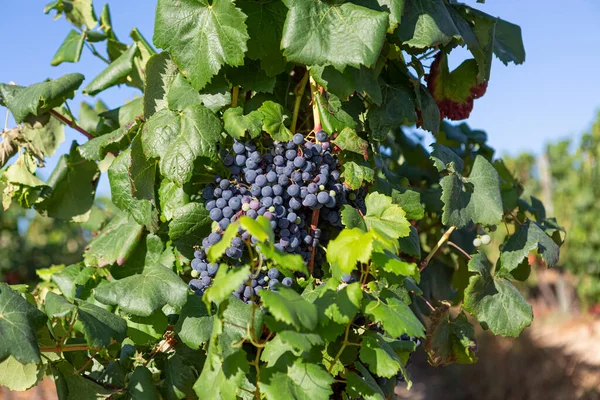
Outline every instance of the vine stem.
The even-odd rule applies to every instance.
[[[313,131],[315,132],[320,131],[322,127],[318,108],[316,95],[320,90],[318,86],[312,77],[310,77],[311,94],[312,100],[312,106],[314,125]]]
[[[73,315],[71,321],[67,330],[64,336],[59,341],[59,345],[62,346],[71,333],[78,316],[77,310],[76,309],[73,313]]]
[[[327,372],[330,373],[332,369],[341,356],[343,352],[348,345],[352,345],[359,346],[358,344],[355,344],[348,341],[349,331],[352,324],[351,320],[346,326],[345,331],[344,340],[341,347],[340,348],[329,367],[328,366]]]
[[[420,272],[424,270],[428,264],[435,254],[444,243],[447,242],[451,234],[456,228],[456,226],[451,226],[442,236],[439,240],[436,245],[431,251],[428,255],[423,261],[419,269]]]
[[[306,85],[310,75],[308,68],[301,80],[296,86],[294,90],[295,96],[295,101],[293,111],[292,121],[290,131],[291,129],[292,134],[296,134],[297,121],[301,104],[301,101],[305,91]]]
[[[97,57],[107,64],[111,64],[112,63],[98,52],[93,44],[90,44],[86,39],[84,42],[93,55]]]
[[[446,242],[451,246],[458,250],[469,260],[473,259],[472,258],[466,251],[456,244],[451,241]]]
[[[236,85],[236,86],[233,87],[232,92],[232,98],[231,107],[233,108],[237,107],[238,100],[239,96],[239,91],[240,87]]]
[[[50,114],[51,114],[73,129],[79,132],[85,136],[88,140],[94,139],[94,136],[80,127],[73,121],[71,121],[56,111],[54,110],[50,110]]]

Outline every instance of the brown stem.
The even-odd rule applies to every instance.
[[[54,110],[50,110],[50,114],[51,114],[73,129],[83,134],[89,140],[94,139],[94,136],[80,127],[73,121],[71,121],[66,118],[62,115]]]
[[[455,226],[451,226],[443,235],[439,240],[435,247],[434,247],[422,263],[419,269],[420,272],[424,270],[426,267],[435,254],[439,249],[449,238],[451,234],[456,228]]]
[[[466,251],[456,244],[451,241],[448,241],[447,244],[455,248],[461,252],[468,260],[471,260],[472,258]]]
[[[75,374],[76,375],[78,375],[86,369],[94,359],[95,355],[99,352],[97,351],[95,351],[93,355],[90,356],[88,360]]]
[[[313,210],[311,222],[311,232],[314,235],[315,228],[316,229],[317,229],[320,212],[320,209],[315,209],[317,210]],[[311,274],[312,275],[314,271],[314,264],[316,252],[316,246],[312,246],[311,251],[311,259],[310,259],[308,267]],[[314,236],[313,237],[314,240]]]

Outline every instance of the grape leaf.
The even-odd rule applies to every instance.
[[[406,0],[402,22],[396,32],[397,37],[405,44],[412,47],[420,48],[433,47],[447,44],[454,39],[461,39],[460,34],[443,0]]]
[[[239,223],[233,222],[227,227],[220,240],[215,244],[211,246],[207,253],[207,257],[210,262],[215,262],[222,257],[228,247],[230,247],[233,238],[237,236],[239,228]]]
[[[52,66],[56,66],[61,64],[63,62],[67,62],[76,63],[79,61],[83,47],[85,39],[85,33],[79,33],[75,30],[71,30],[53,57],[51,63]]]
[[[195,350],[199,349],[203,344],[208,342],[210,338],[212,330],[214,316],[210,316],[205,304],[200,296],[194,295],[188,295],[187,302],[183,307],[180,315],[174,328],[181,340],[189,347]]]
[[[373,230],[380,234],[384,234],[388,237],[395,239],[408,236],[410,233],[410,224],[406,218],[404,210],[397,205],[392,203],[392,199],[388,196],[374,192],[367,195],[365,201],[367,212],[364,217],[365,223],[368,230]]]
[[[168,108],[167,96],[175,81],[179,74],[176,64],[171,59],[167,52],[162,52],[151,57],[146,65],[144,100],[144,116],[147,120],[155,113],[163,109]]]
[[[522,64],[525,60],[525,53],[520,26],[510,23],[497,17],[496,21],[494,47],[494,53],[506,66],[510,62],[517,64]]]
[[[441,118],[448,118],[452,120],[460,120],[468,118],[474,106],[474,99],[481,97],[485,94],[487,87],[487,81],[481,82],[478,81],[478,75],[479,69],[475,59],[469,59],[464,61],[456,69],[451,72],[449,70],[447,56],[444,52],[439,52],[431,66],[430,73],[427,78],[427,83],[428,89],[437,103]]]
[[[353,320],[360,308],[360,305],[363,298],[363,293],[359,282],[354,282],[344,287],[335,293],[335,297],[333,301],[324,308],[324,315],[336,323],[341,324],[346,324]]]
[[[169,237],[173,240],[175,240],[185,236],[193,235],[193,237],[198,238],[198,244],[210,231],[211,221],[209,215],[203,204],[193,202],[177,208],[172,211],[172,220],[169,226]]]
[[[36,385],[44,376],[44,368],[40,368],[37,363],[28,363],[24,364],[18,361],[12,355],[0,362],[0,385],[7,388],[12,391],[25,391]]]
[[[248,48],[247,55],[250,59],[256,60],[260,60],[262,69],[270,76],[274,76],[284,71],[285,67],[285,60],[280,49],[280,45],[287,9],[282,1],[270,1],[258,2],[250,0],[244,0],[235,2],[248,17],[246,21],[248,28],[248,33],[250,37],[247,43]]]
[[[225,74],[228,80],[232,85],[241,87],[245,91],[251,91],[259,93],[273,93],[276,82],[276,77],[267,75],[266,71],[261,68],[260,62],[246,59],[243,65],[236,67],[229,67],[225,69]]]
[[[359,210],[347,204],[342,206],[341,211],[341,216],[342,222],[348,229],[357,228],[365,232],[367,231],[367,227],[364,220],[363,216],[360,214]]]
[[[352,272],[356,267],[357,262],[367,263],[371,257],[374,238],[372,232],[363,232],[360,228],[343,229],[334,240],[330,240],[327,247],[327,258],[328,262],[337,264],[340,269],[346,273]]]
[[[68,220],[72,220],[76,222],[83,222],[87,220],[93,203],[100,173],[96,163],[83,159],[77,150],[77,144],[74,142],[68,155],[62,155],[46,183],[52,190],[44,201],[36,205],[36,209],[41,213],[50,217]]]
[[[474,328],[468,320],[465,313],[461,311],[455,318],[452,318],[449,312],[449,303],[444,302],[441,307],[437,308],[431,315],[425,345],[425,350],[428,355],[430,364],[434,366],[443,366],[455,363],[462,364],[471,364],[477,362],[477,358],[475,354],[477,350]]]
[[[36,331],[44,325],[47,319],[46,315],[33,306],[5,283],[0,282],[0,335],[2,339],[0,342],[0,360],[4,360],[11,355],[22,364],[41,363],[40,353],[36,337]]]
[[[439,172],[442,172],[446,170],[450,172],[462,174],[464,170],[464,161],[452,150],[450,148],[434,142],[431,146],[433,150],[430,157],[434,165]]]
[[[559,257],[559,246],[535,222],[529,221],[522,225],[518,226],[517,230],[505,243],[500,254],[499,267],[496,274],[498,276],[509,277],[511,273],[515,270],[528,255],[532,250],[537,250],[548,267],[553,267],[558,263]]]
[[[328,399],[333,393],[331,386],[335,379],[321,366],[310,362],[301,358],[297,358],[288,363],[278,362],[275,366],[262,369],[260,377],[259,388],[266,396],[267,400],[292,399]]]
[[[242,216],[239,220],[241,226],[245,229],[260,242],[274,242],[274,233],[271,227],[270,222],[266,217],[260,216],[255,220],[249,217]]]
[[[225,64],[236,66],[243,64],[248,38],[245,14],[235,6],[231,0],[217,0],[210,3],[206,1],[186,0],[181,1],[169,0],[159,0],[156,10],[156,21],[153,40],[157,46],[169,51],[173,59],[183,73],[197,90],[202,89],[221,68]]]
[[[58,147],[65,139],[64,126],[57,118],[53,118],[48,115],[44,115],[35,118],[31,117],[22,125],[22,135],[30,142],[32,146],[44,156],[49,157],[53,155],[58,148]]]
[[[163,336],[168,327],[168,318],[161,310],[154,312],[150,317],[141,317],[130,315],[124,316],[127,324],[127,337],[139,345],[152,345],[158,342]]]
[[[318,91],[315,98],[318,107],[322,129],[330,133],[339,132],[346,128],[354,128],[356,125],[356,121],[342,108],[342,103],[338,97],[331,93],[326,96],[324,96]]]
[[[102,386],[89,379],[82,377],[75,369],[72,365],[65,361],[61,361],[51,365],[51,369],[57,390],[58,397],[62,399],[70,399],[75,398],[83,400],[101,400],[108,399],[120,389],[109,389]]]
[[[509,280],[495,277],[491,275],[492,265],[484,254],[478,253],[473,256],[468,265],[469,271],[478,273],[470,278],[468,287],[464,290],[464,299],[463,308],[474,316],[485,329],[490,329],[494,334],[504,336],[517,337],[525,327],[529,326],[533,317],[532,309],[522,295]]]
[[[164,380],[161,386],[161,392],[165,399],[170,400],[175,400],[193,398],[194,394],[193,385],[197,377],[192,367],[185,363],[184,359],[177,354],[174,354],[165,361],[163,372],[164,372]]]
[[[264,115],[258,110],[253,111],[246,115],[243,115],[243,110],[240,106],[234,108],[230,108],[225,111],[223,115],[224,127],[228,134],[237,140],[241,140],[247,132],[251,138],[257,137],[260,133],[262,129]]]
[[[189,203],[189,195],[184,191],[182,187],[167,179],[162,179],[158,192],[159,200],[163,217],[168,221],[169,221],[173,218],[175,210]]]
[[[424,337],[425,333],[425,329],[406,303],[396,298],[388,297],[385,302],[381,299],[372,300],[368,299],[363,300],[362,306],[364,313],[372,318],[376,322],[380,322],[387,333],[394,337],[398,337],[404,334],[417,337]]]
[[[93,239],[84,255],[84,262],[86,266],[102,267],[116,263],[122,266],[131,254],[141,239],[143,227],[135,222],[127,213],[121,212],[111,220],[111,222],[102,230],[100,234]]]
[[[60,318],[64,317],[73,311],[76,307],[71,303],[63,297],[53,292],[47,292],[45,299],[45,312],[50,318],[54,317],[58,317]]]
[[[290,329],[288,330],[278,331],[277,336],[283,343],[288,345],[299,353],[306,352],[310,351],[313,347],[318,347],[324,344],[323,338],[318,334],[314,333],[298,332],[294,330]]]
[[[127,328],[126,322],[120,317],[96,305],[83,301],[77,301],[77,320],[76,329],[84,333],[86,341],[91,348],[104,348],[108,347],[113,339],[119,342],[125,339]],[[79,327],[78,323],[82,324]]]
[[[147,368],[143,366],[137,366],[131,375],[127,389],[128,393],[132,400],[159,400],[159,395],[153,381],[152,372]]]
[[[372,182],[375,176],[375,172],[372,167],[364,162],[360,162],[349,159],[346,159],[342,166],[342,173],[341,175],[344,180],[344,184],[349,188],[353,190],[357,190],[362,186],[364,182]]]
[[[348,394],[354,398],[363,398],[366,400],[384,400],[385,396],[377,382],[365,367],[358,362],[355,365],[362,376],[357,375],[354,371],[347,371],[346,380],[346,387]]]
[[[247,280],[250,273],[250,267],[246,266],[237,268],[232,268],[228,271],[227,264],[222,264],[217,273],[211,286],[206,290],[205,297],[207,302],[212,302],[218,304],[229,297],[231,293]]]
[[[261,298],[263,302],[263,306],[267,309],[276,320],[290,324],[298,330],[304,327],[310,330],[314,329],[317,325],[318,319],[317,311],[316,307],[293,290],[284,287],[280,287],[277,292],[267,290],[261,291]]]
[[[399,24],[401,20],[404,13],[405,4],[406,0],[359,0],[354,3],[374,10],[390,13],[389,14],[389,22],[387,30],[389,34],[393,33]]]
[[[266,101],[260,106],[259,110],[264,116],[262,128],[265,131],[275,140],[283,141],[283,142],[292,140],[292,132],[285,125],[291,123],[291,120],[283,106],[272,101]]]
[[[360,350],[360,360],[369,366],[370,371],[379,376],[389,378],[396,376],[401,367],[402,362],[394,350],[388,343],[388,339],[384,338],[380,333],[368,331],[363,335]]]
[[[122,310],[137,316],[148,316],[167,304],[175,308],[183,307],[187,299],[188,287],[178,276],[169,269],[163,266],[146,266],[141,274],[137,274],[99,286],[95,289],[95,298],[104,304],[120,306]]]
[[[220,141],[222,128],[220,121],[210,110],[200,104],[196,104],[187,107],[179,113],[164,109],[157,112],[146,122],[142,136],[143,149],[147,157],[153,157],[160,158],[159,168],[162,174],[177,184],[182,185],[190,179],[192,175],[195,161],[198,157],[216,158],[216,145]]]
[[[289,0],[286,4],[289,9],[283,30],[283,35],[281,45],[284,50],[284,54],[289,61],[309,65],[323,65],[330,64],[342,72],[347,65],[359,68],[361,64],[370,67],[375,63],[383,44],[388,26],[388,13],[371,10],[351,3],[331,4],[315,0]]]
[[[308,270],[304,261],[299,254],[291,254],[275,248],[271,243],[267,242],[266,243],[258,245],[260,252],[265,258],[269,259],[282,268],[294,272],[299,272],[308,276],[309,274]]]
[[[83,26],[90,30],[95,27],[98,22],[92,4],[92,0],[56,0],[46,5],[44,9],[44,13],[47,14],[52,10],[56,11],[58,18],[59,14],[64,13],[68,21],[80,28]]]
[[[408,277],[413,277],[418,283],[419,279],[419,271],[416,264],[402,260],[390,251],[385,249],[383,252],[379,251],[373,252],[372,259],[375,266],[393,274]]]
[[[412,226],[410,228],[410,232],[409,236],[399,239],[399,245],[401,252],[402,252],[408,255],[413,256],[420,260],[421,256],[421,250],[418,230]]]
[[[63,104],[65,100],[73,98],[76,91],[84,80],[84,75],[77,73],[68,74],[54,80],[50,80],[24,87],[6,84],[0,84],[0,103],[6,106],[11,112],[14,118],[17,123],[23,122],[29,114],[39,115]]]
[[[358,136],[355,130],[350,128],[344,128],[339,134],[332,142],[342,150],[351,151],[362,155],[366,161],[368,158],[368,142]]]
[[[132,85],[131,81],[134,70],[134,58],[139,56],[139,50],[136,44],[134,43],[122,54],[114,61],[110,64],[83,89],[83,93],[93,96],[113,86],[121,84],[127,84]]]
[[[111,132],[89,140],[78,148],[81,155],[84,159],[92,161],[102,161],[108,152],[117,152],[122,148],[128,146],[130,142],[127,129],[123,128],[119,128]]]
[[[440,129],[440,122],[442,119],[439,108],[434,98],[424,85],[419,83],[415,89],[415,104],[417,116],[417,120],[416,125],[435,134],[438,134]]]
[[[406,84],[397,84],[393,85],[387,85],[382,88],[382,102],[381,106],[370,107],[367,117],[372,139],[377,141],[381,141],[394,132],[401,125],[411,125],[417,123],[417,116],[415,111],[414,96],[414,90]]]

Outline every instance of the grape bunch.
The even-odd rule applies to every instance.
[[[218,176],[202,190],[202,196],[210,218],[219,227],[202,240],[202,248],[196,251],[192,267],[198,276],[190,282],[190,287],[200,295],[209,286],[218,266],[207,263],[205,255],[209,248],[220,241],[224,230],[234,221],[245,215],[254,219],[260,216],[267,217],[275,233],[275,247],[282,251],[301,255],[307,264],[323,238],[321,229],[316,227],[323,221],[328,227],[341,228],[340,209],[347,201],[348,190],[340,181],[337,156],[334,154],[326,132],[319,131],[312,137],[306,138],[301,134],[295,134],[290,142],[268,142],[261,152],[255,143],[234,141],[231,149],[223,154],[223,163],[229,171],[229,177]],[[275,285],[279,278],[261,272],[258,276],[249,278],[248,284],[237,289],[235,294],[246,301],[261,290]],[[247,232],[241,232],[226,250],[225,255],[235,262],[243,257],[244,241],[256,242]],[[292,278],[283,278],[282,285],[292,284]]]

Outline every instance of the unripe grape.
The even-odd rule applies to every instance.
[[[486,234],[482,236],[481,237],[481,242],[483,245],[487,245],[490,244],[491,240],[491,239],[490,235]]]
[[[473,240],[473,245],[476,247],[480,247],[482,244],[482,240],[478,237]]]

